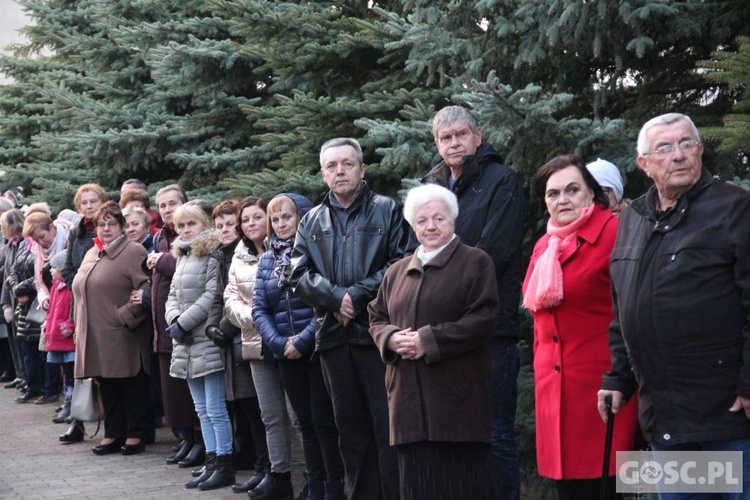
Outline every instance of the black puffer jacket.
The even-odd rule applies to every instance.
[[[475,155],[463,157],[463,171],[452,190],[458,199],[459,213],[455,223],[455,232],[464,244],[481,249],[491,257],[494,265],[500,305],[493,339],[503,338],[514,339],[519,337],[518,309],[519,309],[522,272],[520,253],[523,240],[526,203],[522,184],[516,172],[502,163],[502,156],[484,141],[478,148]],[[451,170],[442,160],[424,177],[423,182],[438,184],[447,188]]]
[[[640,424],[648,440],[671,445],[687,442],[724,440],[750,437],[750,422],[743,412],[728,412],[738,395],[750,398],[750,194],[739,188],[714,181],[705,168],[698,183],[678,200],[676,206],[659,219],[656,213],[656,190],[652,188],[621,213],[617,238],[611,259],[611,272],[615,317],[609,333],[614,368],[604,376],[603,388],[622,391],[629,398],[639,385]]]
[[[94,231],[87,231],[84,225],[84,220],[82,216],[78,224],[70,231],[67,249],[65,268],[62,270],[63,278],[68,289],[72,290],[72,286],[73,280],[88,250],[94,246],[93,240],[96,235]]]
[[[35,256],[30,247],[30,240],[26,239],[19,244],[16,256],[10,269],[10,274],[6,279],[6,283],[16,300],[14,314],[17,336],[28,342],[38,342],[41,334],[41,325],[29,322],[26,319],[31,303],[38,293],[34,285],[35,275],[34,269],[35,263]],[[23,297],[29,299],[22,303],[18,298]]]
[[[316,322],[316,351],[327,350],[348,342],[364,345],[374,345],[369,331],[368,303],[375,298],[386,269],[404,256],[409,236],[407,225],[396,202],[392,199],[375,193],[363,182],[351,207],[346,233],[338,217],[333,213],[328,194],[322,204],[315,207],[302,218],[297,234],[293,258],[292,280],[294,292],[315,310]],[[345,327],[336,320],[333,313],[339,312],[342,299],[348,291],[358,316]]]

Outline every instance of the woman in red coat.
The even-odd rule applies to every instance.
[[[597,498],[602,468],[606,427],[597,411],[597,395],[603,373],[611,368],[607,331],[613,318],[610,286],[609,259],[617,229],[617,220],[608,209],[607,196],[579,158],[572,155],[557,156],[538,170],[534,180],[535,193],[545,203],[550,217],[545,235],[535,245],[523,287],[524,304],[532,313],[534,320],[534,356],[537,458],[539,475],[556,480],[560,500]],[[627,412],[618,413],[612,449],[609,490],[614,498],[615,451],[633,450],[637,429],[637,409],[634,400]]]

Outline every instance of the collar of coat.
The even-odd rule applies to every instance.
[[[251,264],[256,262],[260,259],[256,255],[250,252],[248,246],[244,241],[240,241],[237,245],[234,251],[234,257],[243,262]]]
[[[213,252],[220,246],[220,240],[214,229],[211,229],[199,234],[195,239],[188,243],[183,242],[179,237],[173,244],[172,253],[175,258],[177,258],[191,254],[198,258],[210,255]]]
[[[424,267],[434,267],[441,268],[445,266],[453,255],[460,244],[460,239],[457,234],[456,237],[440,252],[423,267],[416,251],[412,254],[410,262],[406,269],[406,273],[415,272],[421,273],[424,271]]]
[[[355,200],[345,210],[351,212],[359,208],[359,206],[363,204],[365,199],[371,194],[371,190],[364,179],[360,184]],[[330,208],[334,208],[331,203],[330,198],[334,196],[331,190],[325,196],[322,202],[325,205]]]
[[[100,252],[99,250],[99,255],[106,254],[110,259],[114,259],[122,252],[129,242],[129,239],[124,235],[118,239],[110,244],[106,246]]]
[[[645,194],[632,202],[632,208],[641,215],[655,221],[657,220],[657,201],[658,193],[655,185],[652,185]],[[702,167],[701,175],[698,181],[690,190],[679,197],[672,212],[676,212],[678,208],[684,208],[684,205],[691,202],[697,197],[709,186],[714,182],[712,174],[704,167]]]
[[[491,163],[502,163],[503,159],[502,155],[484,140],[477,149],[475,155],[464,156],[462,160],[463,166],[461,175],[454,185],[453,190],[455,194],[459,195],[469,188],[480,175],[485,168]],[[442,159],[423,179],[423,183],[436,183],[444,187],[448,187],[448,182],[451,175],[450,167]]]

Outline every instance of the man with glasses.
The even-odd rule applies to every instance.
[[[395,201],[372,191],[364,180],[365,168],[361,147],[355,139],[337,138],[328,141],[321,147],[320,158],[322,177],[330,190],[321,204],[315,207],[302,218],[297,233],[293,258],[292,280],[295,293],[316,310],[316,345],[326,386],[332,400],[336,425],[340,435],[340,450],[351,491],[351,499],[395,499],[399,497],[398,465],[395,450],[389,446],[388,410],[385,383],[385,366],[369,333],[368,303],[375,298],[386,269],[404,256],[409,234],[402,215]]]
[[[703,146],[697,129],[689,117],[674,112],[648,120],[639,133],[637,165],[654,181],[654,186],[625,209],[620,217],[618,234],[611,258],[614,316],[609,339],[613,362],[612,371],[605,374],[599,397],[599,410],[606,421],[605,395],[612,395],[612,410],[616,413],[639,388],[639,419],[645,437],[656,451],[744,451],[744,490],[750,492],[750,196],[745,190],[715,180],[702,163]],[[679,494],[660,498],[687,498]]]

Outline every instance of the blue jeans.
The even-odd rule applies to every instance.
[[[750,497],[750,438],[729,440],[685,443],[668,446],[658,443],[652,441],[651,446],[654,452],[665,451],[741,451],[743,459],[743,488],[744,493],[659,493],[659,500],[741,500]]]
[[[218,455],[232,455],[233,451],[232,430],[226,404],[224,371],[220,370],[201,377],[187,379],[188,384],[195,407],[196,412],[199,418],[205,447],[207,452],[214,452]]]
[[[491,375],[492,435],[493,475],[496,500],[518,500],[520,496],[520,467],[515,432],[515,422],[517,403],[517,378],[520,367],[519,353],[515,342],[511,340],[495,340],[491,346]]]

